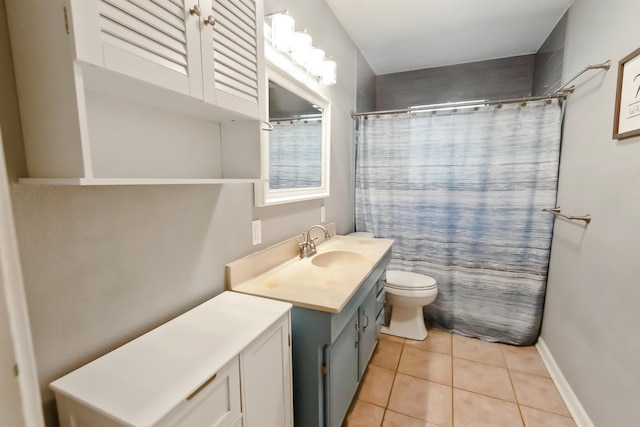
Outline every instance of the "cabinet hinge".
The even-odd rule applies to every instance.
[[[328,368],[327,368],[326,364],[323,364],[321,367],[321,374],[322,376],[326,376],[328,372]]]
[[[63,7],[64,13],[65,28],[66,34],[69,34],[69,28],[68,15],[66,6]]]
[[[291,346],[291,336],[289,333],[288,338],[288,344],[290,348]]]
[[[17,377],[19,376],[19,369],[17,364],[14,364],[13,369],[14,376]]]

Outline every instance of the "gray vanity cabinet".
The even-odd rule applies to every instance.
[[[292,338],[294,397],[294,424],[298,427],[339,427],[343,421],[377,342],[383,316],[382,306],[384,297],[383,282],[385,271],[391,256],[390,249],[381,259],[341,311],[334,313],[295,306],[292,310]]]

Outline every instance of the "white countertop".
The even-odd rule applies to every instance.
[[[230,292],[224,292],[216,297],[82,367],[51,383],[51,389],[119,420],[126,425],[154,425],[200,386],[204,380],[218,371],[262,333],[290,310],[291,304]]]
[[[381,259],[391,249],[393,239],[371,239],[336,235],[317,246],[318,255],[303,259],[296,257],[240,283],[230,285],[230,289],[234,291],[289,302],[297,306],[334,313],[340,312]],[[362,256],[347,265],[334,267],[318,267],[312,262],[315,257],[333,251],[346,251],[358,253]],[[269,256],[267,251],[260,256]]]

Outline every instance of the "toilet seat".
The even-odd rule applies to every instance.
[[[430,290],[436,288],[437,286],[435,279],[429,276],[424,275],[411,272],[392,270],[388,270],[386,276],[386,287],[393,289],[411,291]]]

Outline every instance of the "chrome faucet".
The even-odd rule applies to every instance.
[[[305,258],[313,256],[317,253],[315,242],[317,238],[311,239],[310,236],[311,231],[316,228],[319,228],[323,230],[325,234],[325,239],[329,239],[331,236],[327,229],[321,225],[312,225],[307,231],[307,232],[302,234],[303,242],[299,243],[299,252],[300,258]]]

